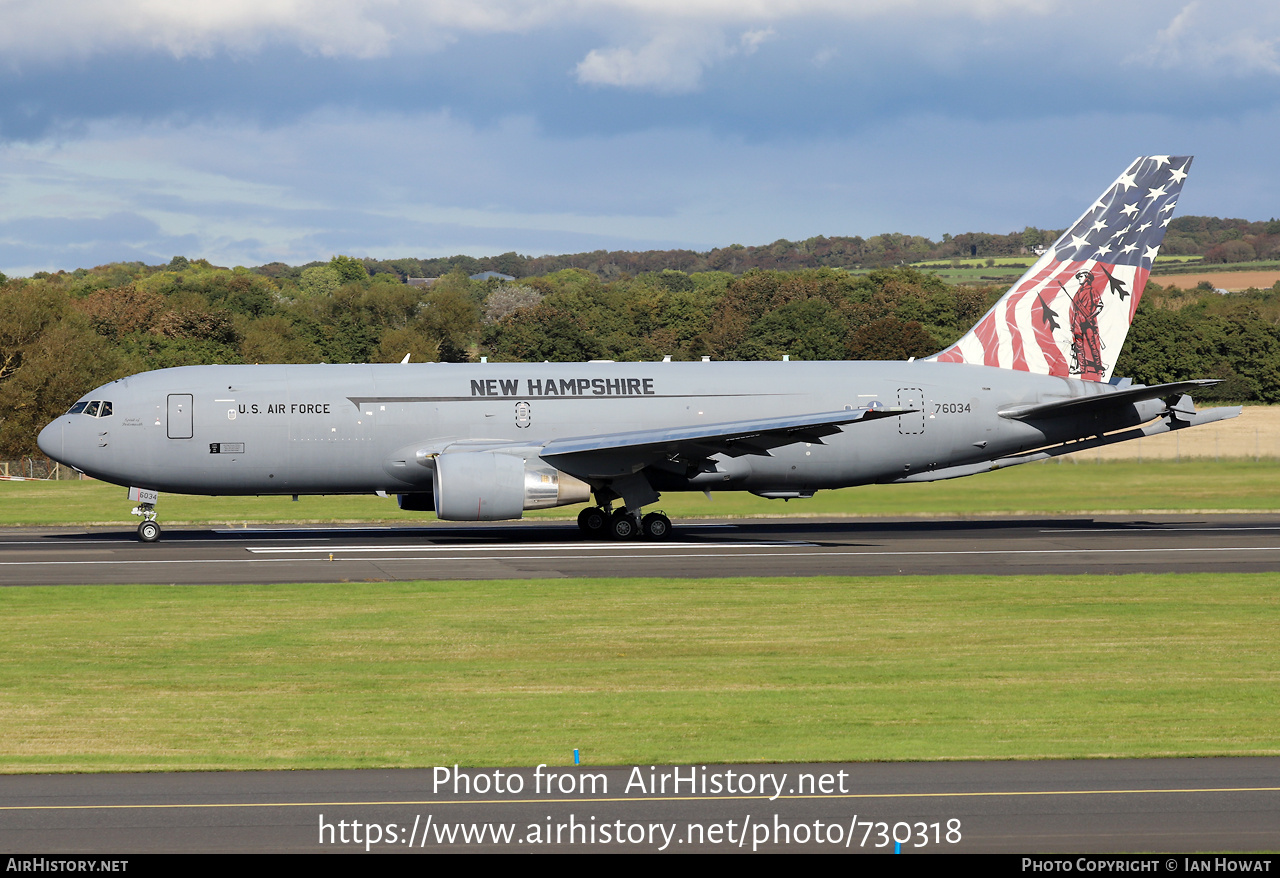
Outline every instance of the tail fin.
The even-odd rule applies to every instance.
[[[1191,163],[1192,157],[1154,156],[1137,158],[1127,169],[963,338],[933,358],[941,362],[960,362],[1097,381],[1110,378]]]

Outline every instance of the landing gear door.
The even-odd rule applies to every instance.
[[[169,439],[189,439],[193,438],[192,394],[170,394],[167,398],[167,434]]]

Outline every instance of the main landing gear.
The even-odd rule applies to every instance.
[[[589,539],[613,539],[622,540],[643,537],[650,540],[664,540],[670,537],[672,530],[671,520],[662,512],[653,512],[642,516],[622,508],[612,511],[605,507],[587,507],[578,515],[578,526]]]

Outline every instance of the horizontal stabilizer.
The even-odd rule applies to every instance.
[[[1140,386],[1122,390],[1107,390],[1082,396],[1005,408],[999,411],[1000,417],[1019,420],[1032,420],[1068,416],[1078,416],[1150,399],[1176,397],[1197,389],[1202,389],[1220,383],[1215,379],[1200,379],[1150,386]],[[1101,388],[1107,385],[1095,385]]]

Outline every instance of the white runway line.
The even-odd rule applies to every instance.
[[[354,526],[350,527],[283,528],[235,528],[213,529],[211,533],[230,535],[262,533],[273,534],[348,532],[383,532],[398,529],[392,526]]]
[[[1136,527],[1121,525],[1109,528],[1077,528],[1041,529],[1039,533],[1124,533],[1147,532],[1174,534],[1190,532],[1224,532],[1247,531],[1269,531],[1280,530],[1280,526],[1231,526],[1215,527],[1211,526],[1199,527]]]
[[[520,546],[502,545],[435,546],[431,545],[379,546],[374,547],[358,546],[307,546],[246,548],[245,551],[256,554],[275,554],[317,552],[331,553],[348,552],[368,553],[381,551],[460,552],[515,552],[564,551],[570,547],[561,544],[536,544]],[[817,544],[798,541],[779,541],[773,542],[723,544],[714,546],[698,543],[623,543],[613,544],[607,543],[582,545],[575,547],[578,551],[614,552],[619,550],[708,549],[774,548],[783,547],[813,547]]]

